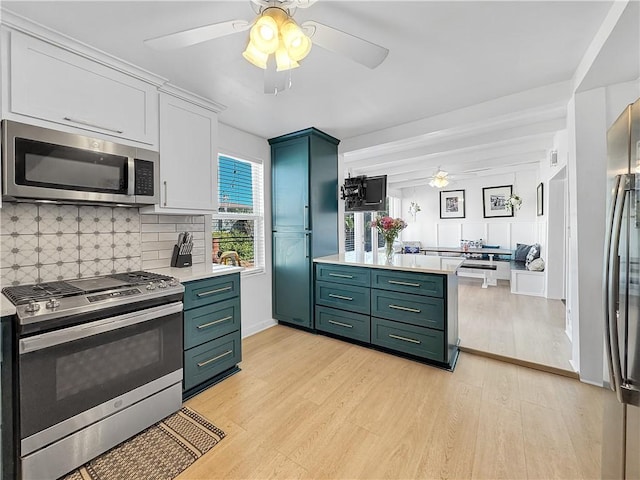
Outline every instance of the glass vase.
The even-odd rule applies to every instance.
[[[386,237],[385,240],[385,254],[387,261],[391,261],[393,258],[394,254],[393,245],[395,238],[396,237]]]

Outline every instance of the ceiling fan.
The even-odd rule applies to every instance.
[[[442,188],[448,185],[450,181],[448,172],[441,170],[439,166],[437,170],[430,178],[429,185],[435,188]]]
[[[375,68],[382,63],[390,50],[356,36],[312,20],[306,21],[298,26],[293,17],[297,8],[308,8],[318,0],[250,0],[250,4],[257,15],[253,20],[236,19],[202,26],[145,40],[145,45],[158,50],[172,50],[186,47],[225,36],[245,31],[250,29],[249,41],[243,56],[253,64],[265,70],[265,93],[277,93],[290,86],[290,71],[287,84],[286,72],[299,66],[299,62],[309,53],[311,46],[315,45],[348,58],[371,69]]]

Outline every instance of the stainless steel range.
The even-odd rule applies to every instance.
[[[17,306],[17,321],[14,326],[15,364],[12,370],[18,389],[15,399],[16,476],[25,479],[56,479],[179,409],[182,403],[182,316],[184,287],[174,278],[142,271],[99,277],[2,288],[2,292]]]

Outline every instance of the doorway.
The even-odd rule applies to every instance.
[[[511,294],[509,281],[499,281],[498,286],[484,289],[473,279],[459,278],[459,322],[461,349],[577,378],[578,376],[571,363],[572,354],[571,331],[565,300],[567,293],[567,246],[568,204],[566,167],[560,170],[545,186],[547,192],[543,212],[546,222],[546,241],[545,267],[546,297]]]

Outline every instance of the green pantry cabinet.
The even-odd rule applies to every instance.
[[[354,340],[450,369],[454,368],[458,353],[457,300],[457,278],[454,274],[444,273],[440,274],[403,271],[385,268],[363,267],[336,264],[316,263],[315,298],[315,326],[317,330],[348,339]]]
[[[338,253],[338,171],[337,158],[338,140],[314,128],[304,130],[270,139],[272,171],[272,249],[273,253],[272,292],[272,302],[273,318],[284,323],[309,329],[313,329],[313,258]]]
[[[194,281],[185,282],[184,305],[184,370],[183,399],[189,398],[215,383],[238,371],[237,365],[241,360],[240,273],[232,273],[226,275]]]

